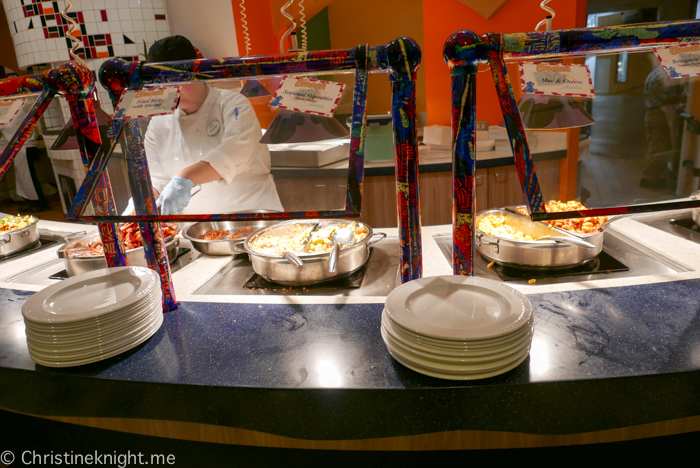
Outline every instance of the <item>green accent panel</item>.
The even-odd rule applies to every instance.
[[[307,36],[307,50],[312,51],[331,49],[331,41],[329,21],[328,8],[326,7],[306,22]],[[299,36],[298,37],[299,47],[301,47],[301,33],[298,27]]]

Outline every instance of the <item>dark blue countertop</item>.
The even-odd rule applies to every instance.
[[[35,364],[27,353],[21,307],[32,293],[0,288],[0,408],[40,415],[159,419],[215,424],[298,438],[325,440],[398,436],[463,429],[552,434],[581,433],[700,415],[700,279],[624,287],[529,295],[535,309],[535,332],[530,359],[505,375],[479,381],[455,382],[430,378],[407,369],[391,358],[380,337],[381,304],[325,304],[303,305],[184,302],[177,311],[166,314],[163,326],[148,342],[131,351],[99,363],[68,369],[52,369]]]

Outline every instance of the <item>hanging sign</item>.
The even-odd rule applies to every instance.
[[[586,64],[578,64],[543,62],[524,62],[519,64],[522,91],[526,94],[538,94],[594,98],[594,91],[590,71]]]
[[[24,105],[28,98],[21,98],[19,99],[8,99],[0,101],[0,126],[4,126],[9,124],[14,118],[18,113],[19,111]]]
[[[680,78],[700,76],[700,43],[688,43],[684,44],[679,44],[663,47],[657,47],[653,48],[654,52],[661,63],[663,67],[671,78]]]
[[[270,102],[270,107],[277,107],[295,111],[323,116],[332,117],[337,107],[345,87],[345,84],[329,81],[320,80],[303,77],[284,77]]]
[[[180,94],[180,86],[172,86],[128,91],[124,93],[117,104],[115,112],[114,119],[129,119],[149,117],[171,114],[176,110]]]

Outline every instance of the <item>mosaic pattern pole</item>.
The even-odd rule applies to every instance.
[[[357,46],[355,55],[357,63],[353,101],[353,117],[351,129],[351,136],[348,181],[348,189],[346,199],[346,212],[360,212],[361,206],[364,172],[365,133],[367,118],[366,99],[367,95],[368,71],[369,56],[368,46]]]
[[[476,101],[476,67],[462,67],[452,71],[452,132],[454,136],[454,145],[452,166],[453,176],[453,274],[458,275],[474,275],[475,235],[475,187],[476,165],[476,133],[475,129]]]
[[[56,75],[56,87],[66,96],[75,128],[83,163],[87,171],[93,159],[98,152],[102,143],[93,103],[94,82],[90,70],[78,64],[69,63],[59,68]],[[100,223],[98,226],[108,267],[124,266],[128,265],[121,231],[118,225],[110,223]],[[111,190],[108,174],[104,172],[91,199],[96,215],[116,215],[116,209]]]
[[[24,118],[17,134],[13,135],[0,156],[0,180],[2,180],[9,169],[16,155],[34,130],[39,120],[55,95],[57,91],[48,86],[48,70],[46,76],[39,75],[35,75],[5,79],[0,81],[0,97],[22,97],[22,94],[27,94],[29,99],[31,94],[36,93],[40,93],[36,100],[27,114]]]
[[[522,122],[512,88],[505,63],[502,56],[501,33],[487,33],[489,48],[489,61],[508,134],[513,152],[515,164],[523,191],[528,212],[539,211],[545,211],[545,205],[527,141]]]
[[[397,38],[386,46],[384,53],[379,58],[380,62],[385,61],[391,70],[390,78],[392,86],[392,119],[394,139],[396,183],[397,189],[398,225],[401,252],[400,259],[400,274],[402,283],[422,277],[422,248],[420,206],[419,167],[416,126],[416,86],[415,79],[420,57],[420,50],[413,40],[406,38]]]

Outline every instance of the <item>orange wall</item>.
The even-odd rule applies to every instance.
[[[457,0],[423,0],[424,43],[422,68],[426,78],[426,101],[429,125],[450,125],[451,107],[451,84],[449,72],[442,55],[445,40],[453,33],[460,30],[471,30],[480,35],[489,32],[514,33],[534,30],[535,26],[545,17],[545,12],[539,8],[539,3],[535,0],[512,0],[489,21]],[[502,118],[491,73],[488,71],[477,74],[477,120],[488,120],[490,124],[498,124]],[[586,0],[570,0],[566,2],[554,2],[552,6],[556,13],[552,29],[564,29],[578,27],[585,27],[586,11]],[[509,72],[512,81],[515,68],[509,65]]]
[[[380,1],[374,0],[335,0],[328,8],[331,39],[331,48],[336,49],[354,48],[357,44],[367,44],[371,46],[383,45],[400,36],[408,36],[415,40],[422,49],[424,41],[422,16],[423,0]],[[367,89],[367,109],[369,114],[383,114],[391,111],[391,85],[386,74],[370,74]],[[416,87],[416,102],[417,112],[425,112],[425,75],[421,66],[417,72]]]
[[[352,47],[359,43],[379,44],[399,35],[412,35],[420,43],[422,50],[422,63],[418,73],[417,103],[419,110],[427,110],[428,125],[450,125],[451,105],[450,94],[451,90],[450,75],[442,55],[445,40],[454,32],[466,29],[481,34],[493,31],[508,33],[531,31],[546,16],[536,0],[512,0],[489,21],[458,0],[422,0],[422,27],[419,10],[413,11],[412,6],[420,1],[387,0],[379,2],[366,0],[352,1],[346,0],[322,1],[323,5],[328,4],[333,48]],[[278,38],[282,31],[275,31],[275,17],[280,16],[278,4],[282,0],[247,0],[245,4],[252,49],[250,55],[279,54]],[[502,119],[491,74],[487,71],[477,74],[477,118],[497,125]],[[555,1],[552,6],[556,12],[552,28],[559,29],[586,27],[586,0]],[[239,50],[245,55],[244,35],[241,27],[240,0],[232,0]],[[380,95],[370,100],[374,112],[384,112],[387,103],[386,90],[382,89]],[[510,65],[511,76],[515,76],[517,65]],[[386,77],[374,77],[374,81],[386,81]],[[371,86],[368,90],[374,90],[383,84]],[[312,7],[306,10],[312,14],[316,10]],[[292,10],[297,17],[298,11]]]
[[[246,19],[251,49],[248,55],[252,56],[259,55],[279,54],[279,46],[273,29],[272,12],[269,0],[248,0],[244,2]],[[240,56],[246,56],[246,48],[245,37],[242,22],[242,14],[240,4],[240,0],[232,0],[232,6],[237,40]]]

